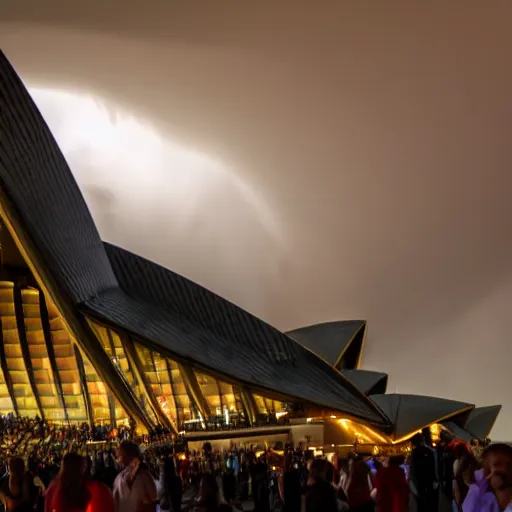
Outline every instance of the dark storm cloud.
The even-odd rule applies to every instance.
[[[510,356],[509,321],[512,298],[512,218],[511,185],[512,71],[509,65],[511,3],[498,1],[484,8],[478,1],[371,4],[341,2],[272,4],[271,10],[240,3],[227,10],[205,7],[204,11],[187,6],[146,8],[143,14],[131,12],[129,4],[104,3],[81,13],[52,0],[34,11],[21,2],[5,0],[0,8],[0,43],[26,80],[40,87],[71,89],[91,96],[150,125],[165,141],[206,154],[240,180],[222,178],[213,189],[199,182],[188,203],[171,194],[170,207],[150,198],[151,186],[129,197],[128,187],[139,188],[145,183],[134,173],[122,181],[112,169],[102,185],[115,197],[111,202],[89,188],[110,171],[100,163],[77,158],[73,169],[86,195],[104,237],[183,272],[283,329],[343,318],[367,318],[369,327],[364,364],[390,373],[390,389],[446,396],[483,405],[497,402],[505,405],[494,435],[506,438],[512,410],[508,389]],[[274,220],[279,229],[270,228],[236,183],[244,183],[265,205],[266,217]],[[158,179],[171,179],[163,166]]]

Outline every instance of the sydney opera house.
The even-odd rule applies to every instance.
[[[0,206],[1,228],[0,322],[0,413],[42,417],[53,422],[135,425],[142,432],[161,426],[194,439],[232,439],[238,437],[290,436],[317,445],[346,445],[356,441],[368,445],[398,445],[423,428],[434,425],[465,439],[487,437],[501,407],[477,408],[471,404],[424,396],[386,394],[387,375],[358,369],[366,332],[365,321],[333,322],[284,333],[189,280],[136,255],[102,241],[72,173],[30,95],[4,55],[0,53]],[[323,431],[316,437],[315,428]]]

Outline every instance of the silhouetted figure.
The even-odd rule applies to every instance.
[[[252,483],[252,492],[255,512],[269,512],[270,506],[269,480],[268,475],[268,466],[263,457],[259,457],[257,462],[252,462],[250,467]]]
[[[216,478],[213,474],[204,474],[200,483],[197,505],[193,510],[195,512],[230,512],[233,510],[231,506],[221,503],[219,494],[219,490]]]
[[[326,479],[329,471],[328,462],[322,459],[315,459],[311,464],[306,497],[306,512],[338,512],[338,507],[335,487]]]
[[[161,487],[159,496],[160,508],[161,512],[167,512],[169,511],[176,512],[181,510],[181,508],[183,489],[181,478],[176,473],[174,460],[171,458],[166,458],[161,469],[160,483]]]
[[[237,489],[237,483],[234,471],[232,468],[228,468],[222,476],[222,485],[224,497],[226,503],[231,504],[233,503],[236,497]]]
[[[418,434],[411,439],[413,448],[411,456],[409,479],[410,487],[413,495],[416,501],[417,512],[433,512],[437,511],[438,505],[437,479],[435,455],[434,451],[424,443],[424,439],[422,434]]]
[[[281,477],[280,487],[281,497],[283,501],[283,512],[301,512],[302,496],[301,474],[300,470],[293,465],[293,459],[291,455],[288,455],[285,459],[283,470]]]

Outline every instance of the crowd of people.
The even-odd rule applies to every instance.
[[[348,462],[340,461],[340,479],[337,486],[338,496],[346,510],[366,512],[374,511],[381,512],[512,512],[512,446],[500,443],[490,444],[490,440],[480,441],[474,438],[470,445],[445,431],[441,432],[440,440],[436,443],[432,442],[429,428],[411,438],[411,453],[406,457],[387,457],[362,459],[355,456]]]
[[[302,445],[295,447],[291,444],[262,450],[256,447],[238,448],[234,445],[227,451],[214,451],[210,443],[203,443],[202,450],[190,451],[164,431],[155,432],[134,442],[132,428],[111,429],[105,426],[51,426],[42,421],[5,417],[0,423],[0,442],[3,458],[0,477],[0,501],[7,512],[176,512],[184,509],[193,512],[228,512],[243,509],[243,504],[252,499],[254,512],[406,512],[413,510],[420,512],[512,512],[512,447],[505,444],[487,444],[474,440],[471,446],[444,433],[438,443],[432,443],[428,429],[411,439],[411,450],[409,456],[375,457],[353,452],[345,459],[316,457]]]

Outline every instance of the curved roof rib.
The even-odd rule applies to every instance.
[[[286,332],[286,334],[312,351],[317,354],[334,367],[338,369],[356,369],[359,367],[366,331],[366,321],[362,320],[350,320],[346,321],[337,321],[317,324]]]
[[[388,378],[388,374],[373,371],[361,370],[348,370],[342,369],[341,373],[346,377],[360,390],[367,395],[378,395],[386,393]]]
[[[395,441],[408,437],[423,428],[435,423],[440,423],[448,420],[457,421],[459,416],[463,425],[470,411],[474,409],[473,405],[461,402],[433,397],[419,395],[397,394],[386,394],[382,395],[373,395],[370,397],[389,418],[394,427],[393,430]]]
[[[122,251],[104,247],[82,195],[50,131],[20,79],[4,55],[0,51],[0,185],[2,194],[22,228],[27,242],[36,255],[38,263],[54,281],[55,287],[75,311],[92,314],[135,335],[155,348],[170,351],[184,358],[252,385],[269,389],[298,400],[342,411],[373,423],[386,424],[386,420],[377,407],[346,379],[318,358],[282,333],[230,303],[199,286],[163,268]]]

